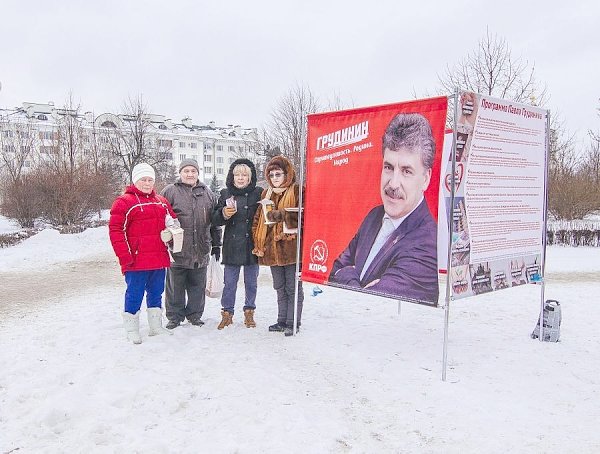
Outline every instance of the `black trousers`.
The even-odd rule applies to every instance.
[[[281,324],[285,324],[289,326],[293,326],[294,310],[294,296],[295,278],[296,264],[281,266],[270,266],[273,282],[273,286],[277,293],[278,313],[277,322]],[[304,295],[302,286],[302,282],[298,281],[298,296],[297,317],[298,327],[301,323],[301,317],[303,305]]]
[[[207,268],[203,267],[191,269],[172,267],[167,270],[165,294],[165,299],[166,315],[169,321],[181,322],[186,319],[190,320],[194,318],[198,318],[202,316],[205,308],[205,293],[207,277]]]

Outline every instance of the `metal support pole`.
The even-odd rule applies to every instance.
[[[307,119],[304,115],[302,119],[300,152],[300,172],[298,221],[297,245],[296,258],[294,303],[293,326],[293,335],[296,335],[298,321],[297,316],[298,301],[299,293],[298,288],[300,280],[301,239],[302,235],[303,200],[304,178],[304,165],[306,150],[306,137],[307,133],[306,129],[307,123]]]
[[[547,223],[548,215],[547,211],[548,203],[548,183],[550,140],[550,111],[547,109],[546,132],[546,142],[545,165],[544,195],[543,220],[542,245],[542,250],[540,268],[541,281],[540,302],[539,331],[539,341],[543,341],[544,337],[544,325],[543,320],[545,300],[545,269],[546,257],[547,235]]]
[[[454,208],[456,185],[455,177],[456,161],[457,127],[458,117],[458,112],[459,90],[456,86],[453,97],[454,101],[453,130],[453,141],[451,155],[451,174],[450,203],[448,221],[448,244],[446,274],[446,287],[445,302],[443,350],[442,371],[442,381],[446,381],[448,342],[449,320],[449,309],[451,297],[452,243]]]

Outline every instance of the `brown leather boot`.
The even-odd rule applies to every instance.
[[[217,328],[220,330],[229,325],[232,324],[232,320],[233,314],[227,311],[223,310],[221,311],[222,319]]]
[[[248,328],[252,327],[256,327],[256,324],[253,317],[254,315],[254,309],[246,309],[245,311],[244,309],[245,320],[244,322],[246,327]]]

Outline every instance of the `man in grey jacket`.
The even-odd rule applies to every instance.
[[[205,304],[205,294],[209,256],[214,255],[218,261],[220,257],[221,235],[221,227],[211,224],[211,214],[217,202],[217,198],[208,187],[199,180],[199,167],[197,161],[192,159],[184,159],[179,166],[179,180],[163,189],[162,194],[171,204],[184,231],[183,246],[180,252],[172,254],[174,261],[167,273],[166,284],[166,315],[169,321],[166,327],[173,330],[186,319],[193,325],[201,326],[205,323],[201,320]]]

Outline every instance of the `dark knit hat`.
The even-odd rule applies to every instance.
[[[178,171],[181,172],[182,169],[187,166],[192,166],[200,173],[199,165],[195,159],[188,158],[181,160]]]

